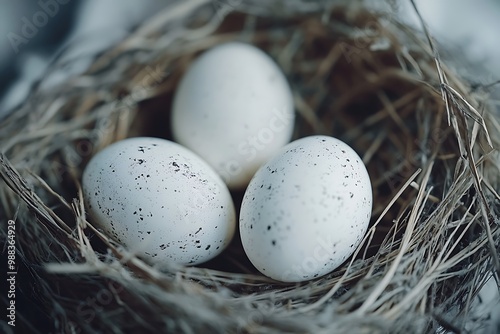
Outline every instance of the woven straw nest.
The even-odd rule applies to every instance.
[[[49,86],[42,81],[34,88],[26,103],[0,124],[0,186],[2,241],[6,240],[6,220],[16,219],[18,287],[53,324],[56,332],[81,333],[224,333],[402,333],[446,331],[459,332],[468,323],[471,301],[486,279],[500,272],[498,253],[500,247],[499,208],[500,171],[499,167],[500,127],[485,87],[473,87],[446,66],[429,34],[416,33],[389,13],[369,12],[361,2],[265,1],[223,1],[194,0],[178,2],[139,27],[127,39],[92,60],[92,65],[83,74]],[[263,277],[250,265],[237,239],[216,261],[196,267],[173,266],[162,273],[138,259],[93,226],[85,213],[80,186],[82,171],[91,156],[110,143],[131,136],[143,135],[171,138],[168,120],[173,92],[184,71],[200,52],[230,39],[252,43],[269,53],[284,71],[294,91],[297,118],[294,139],[313,134],[328,134],[341,139],[360,153],[370,173],[374,194],[374,205],[369,231],[353,257],[328,276],[299,284],[283,284]],[[75,60],[62,59],[54,64],[47,76]],[[17,314],[19,321],[30,322],[30,314]],[[234,193],[235,204],[241,200],[242,193]]]

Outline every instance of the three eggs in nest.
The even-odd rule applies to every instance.
[[[292,92],[284,74],[270,57],[252,45],[232,42],[217,46],[201,55],[185,74],[176,90],[171,116],[174,142],[158,138],[140,137],[126,139],[108,146],[93,157],[84,170],[82,184],[87,209],[93,221],[131,251],[160,268],[172,261],[180,264],[193,265],[205,262],[220,254],[230,243],[236,231],[236,212],[229,189],[245,191],[239,214],[239,232],[244,250],[252,264],[264,275],[282,282],[300,282],[325,275],[341,265],[359,247],[368,227],[372,206],[372,191],[368,173],[358,154],[346,144],[336,138],[325,136],[306,137],[291,142],[295,119]]]

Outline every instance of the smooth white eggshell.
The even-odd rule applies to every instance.
[[[273,60],[263,52],[255,47],[244,43],[232,42],[217,46],[201,55],[190,67],[182,79],[175,94],[172,112],[172,128],[174,139],[201,156],[216,170],[230,188],[236,189],[245,187],[258,168],[269,159],[284,145],[290,141],[294,123],[293,97],[285,76]]]
[[[197,264],[208,260],[218,255],[229,243],[235,231],[235,214],[233,202],[227,187],[216,173],[196,155],[180,145],[163,139],[139,137],[122,140],[107,147],[92,158],[85,169],[82,183],[87,209],[94,221],[108,233],[132,251],[160,267],[170,261],[182,264]]]
[[[363,162],[353,149],[338,139],[325,136],[312,136],[297,140],[285,146],[279,154],[259,169],[249,184],[243,199],[240,215],[240,231],[243,247],[250,260],[261,273],[276,280],[287,282],[298,282],[321,276],[334,270],[350,256],[364,237],[370,220],[372,205],[372,193],[370,179]]]

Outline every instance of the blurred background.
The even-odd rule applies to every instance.
[[[31,88],[43,77],[48,66],[63,55],[66,64],[53,79],[60,82],[69,76],[83,72],[90,63],[93,57],[122,39],[143,21],[176,0],[17,0],[0,2],[0,121],[25,100]],[[500,0],[494,0],[416,0],[416,4],[427,23],[431,32],[441,45],[452,51],[447,57],[456,58],[456,69],[475,83],[487,84],[500,80]],[[500,324],[500,299],[495,281],[491,280],[481,294],[481,301],[476,301],[478,314],[492,311],[492,323],[485,333],[496,333],[497,328],[493,323]],[[420,29],[420,24],[409,0],[391,1],[394,14],[404,21]],[[496,90],[500,92],[500,85],[495,85]]]
[[[15,1],[0,1],[0,119],[24,100],[33,84],[42,77],[49,64],[63,53],[68,66],[61,71],[58,80],[62,80],[69,75],[81,72],[89,65],[93,55],[98,54],[123,38],[144,20],[173,1],[148,0],[17,0]]]

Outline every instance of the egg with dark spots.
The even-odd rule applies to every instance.
[[[138,137],[119,141],[107,147],[93,157],[84,170],[82,184],[87,209],[92,221],[129,250],[160,268],[170,262],[194,265],[210,260],[224,250],[233,237],[235,229],[235,210],[228,188],[217,173],[198,156],[180,145],[166,140],[157,138]]]
[[[355,151],[343,142],[333,137],[321,136],[312,136],[297,140],[285,146],[282,151],[260,168],[250,182],[243,199],[240,214],[240,235],[245,252],[252,263],[261,273],[273,279],[285,282],[299,282],[319,277],[334,270],[353,254],[366,234],[372,212],[372,191],[370,179],[364,163]]]

